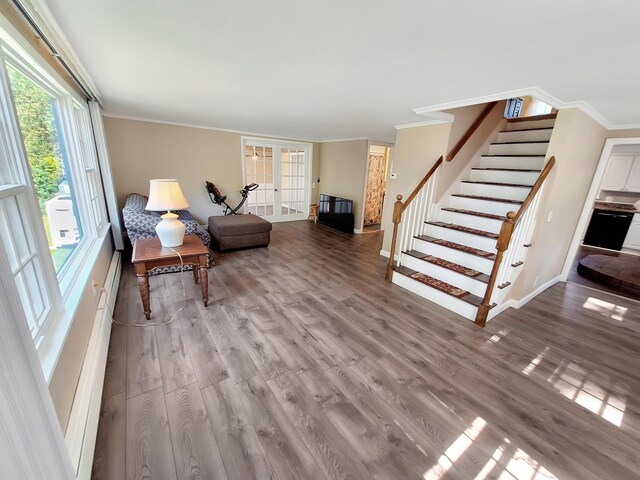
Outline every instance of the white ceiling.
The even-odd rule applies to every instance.
[[[635,0],[598,2],[586,0],[490,1],[380,0],[244,0],[39,0],[45,2],[86,71],[91,77],[111,114],[258,133],[297,139],[318,140],[365,137],[383,141],[394,141],[394,126],[424,121],[413,109],[536,87],[567,104],[584,101],[611,125],[640,124],[640,27],[640,3]]]

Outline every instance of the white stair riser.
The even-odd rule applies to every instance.
[[[495,251],[496,244],[496,240],[481,236],[467,233],[447,228],[441,227],[435,225],[425,224],[424,233],[428,236],[438,238],[489,252]]]
[[[479,256],[467,253],[415,238],[413,248],[418,251],[438,257],[446,260],[451,261],[486,274],[490,274],[493,266],[493,261]]]
[[[392,282],[416,294],[448,309],[472,321],[474,321],[478,308],[452,296],[430,287],[424,284],[394,271]]]
[[[542,155],[547,153],[548,143],[524,143],[502,144],[492,144],[489,149],[489,154],[498,155]]]
[[[515,200],[524,200],[530,191],[528,188],[490,185],[468,183],[462,182],[459,193],[472,195],[485,196]]]
[[[430,276],[459,288],[463,289],[477,296],[483,297],[486,291],[486,284],[467,276],[457,273],[456,272],[422,260],[403,253],[402,265]]]
[[[540,170],[543,168],[545,161],[545,157],[490,157],[486,156],[480,158],[477,166],[481,168],[504,168],[527,169],[536,169]]]
[[[473,181],[480,181],[504,183],[519,184],[529,185],[533,186],[539,175],[539,172],[523,172],[513,171],[491,170],[471,170],[470,177],[469,179]]]
[[[501,142],[536,141],[547,141],[551,138],[552,129],[535,129],[537,130],[510,131],[500,132],[498,136],[498,141]]]
[[[517,211],[521,204],[505,203],[491,201],[452,196],[449,202],[449,206],[453,208],[469,210],[485,213],[487,213],[504,216],[510,211]]]
[[[548,119],[546,120],[540,120],[517,122],[508,122],[507,125],[506,130],[512,131],[519,130],[535,128],[544,128],[553,127],[556,119]]]
[[[439,215],[442,222],[455,224],[476,229],[494,233],[499,233],[503,221],[454,212],[442,210]]]

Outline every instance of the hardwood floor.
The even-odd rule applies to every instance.
[[[395,285],[384,283],[385,259],[379,256],[382,233],[352,236],[304,222],[274,224],[270,247],[215,255],[209,275],[210,306],[205,308],[189,271],[184,276],[188,297],[186,306],[169,326],[144,328],[113,326],[92,478],[97,479],[381,479],[638,479],[640,469],[640,311],[636,304],[573,284],[557,284],[519,310],[508,310],[482,328]],[[152,321],[167,320],[182,304],[180,273],[151,277]],[[124,268],[115,314],[117,321],[145,324],[133,268]]]

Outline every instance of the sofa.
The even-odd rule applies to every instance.
[[[149,198],[140,194],[132,193],[127,196],[124,207],[122,211],[125,228],[132,245],[137,239],[144,238],[157,238],[156,227],[161,220],[161,216],[162,212],[146,211],[145,207]],[[209,246],[210,238],[209,233],[200,226],[192,215],[186,210],[180,210],[173,213],[178,214],[178,219],[185,224],[185,235],[197,235],[202,241],[205,246]],[[176,272],[181,270],[181,266],[168,266],[154,269],[150,274],[156,274]],[[192,265],[186,265],[184,270],[192,270]],[[207,269],[210,265],[210,254],[207,257]]]

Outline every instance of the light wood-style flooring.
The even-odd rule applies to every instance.
[[[383,280],[385,260],[379,256],[382,234],[348,236],[308,222],[275,223],[270,247],[216,255],[209,276],[210,305],[204,308],[189,271],[185,276],[188,300],[185,308],[169,326],[147,328],[113,326],[93,472],[93,479],[370,479],[640,479],[640,310],[636,304],[573,284],[557,284],[519,310],[508,310],[482,328]],[[183,303],[179,273],[151,277],[152,321],[166,320]],[[123,273],[115,314],[118,322],[145,323],[133,270],[128,266]]]

